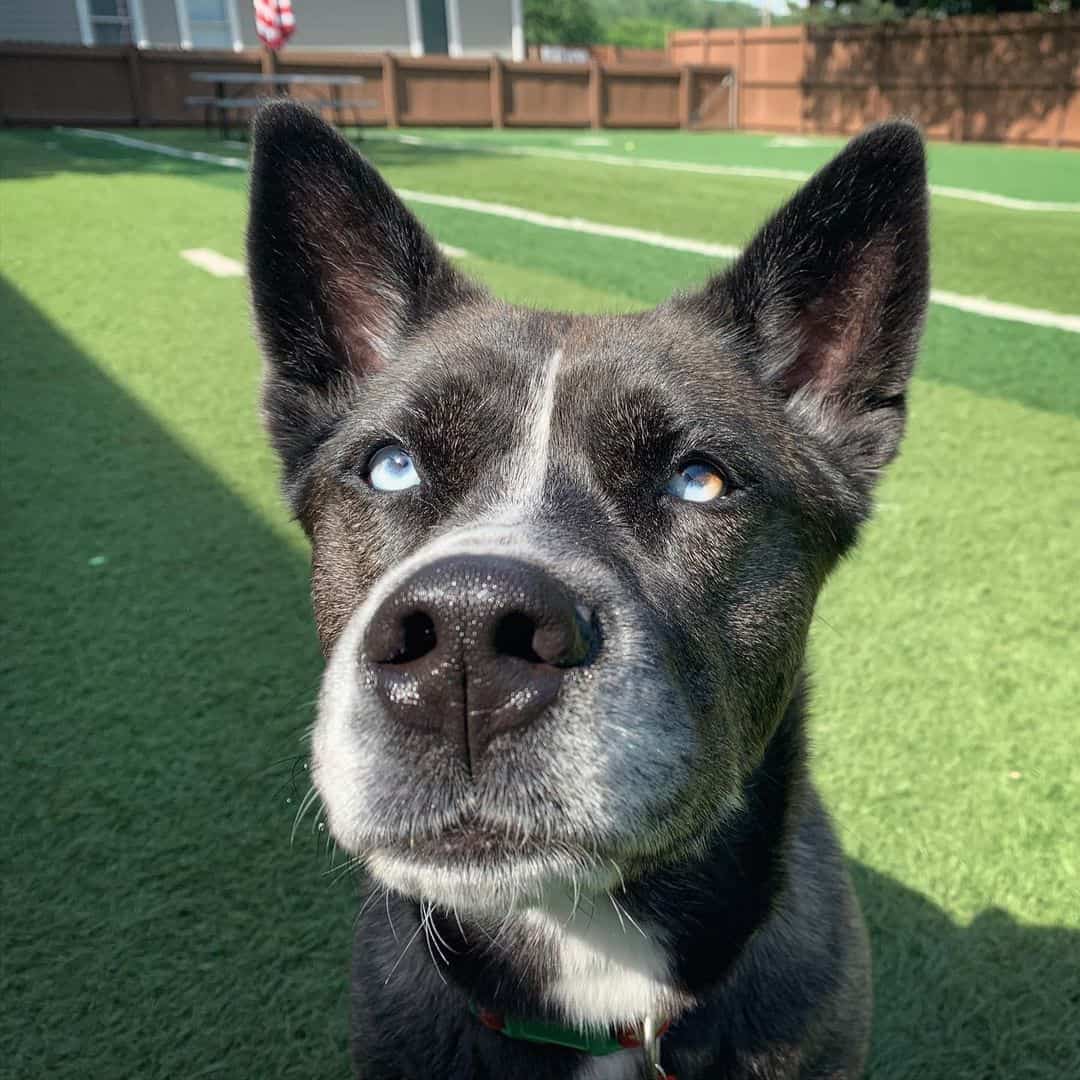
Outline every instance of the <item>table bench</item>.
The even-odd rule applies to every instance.
[[[330,97],[321,99],[305,99],[303,103],[318,108],[327,108],[333,111],[335,125],[341,126],[344,109],[351,108],[369,108],[378,104],[373,100],[345,99],[342,95],[342,87],[364,85],[365,79],[361,76],[347,76],[311,73],[300,74],[258,75],[239,72],[196,72],[191,75],[192,81],[214,85],[214,95],[192,95],[185,98],[186,107],[203,107],[206,127],[211,127],[216,114],[222,138],[229,138],[229,114],[254,109],[276,96],[288,96],[291,88],[300,85],[315,85],[328,88]],[[227,87],[243,87],[268,90],[268,93],[228,94]]]

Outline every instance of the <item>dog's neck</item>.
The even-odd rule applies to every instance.
[[[591,1029],[641,1020],[646,1015],[668,1020],[686,1011],[728,972],[752,934],[768,916],[783,885],[779,850],[786,842],[803,797],[805,783],[802,708],[798,695],[789,707],[762,760],[745,784],[743,809],[713,839],[704,857],[656,870],[631,881],[619,892],[526,908],[503,921],[496,932],[449,916],[432,915],[446,958],[444,969],[474,1002],[487,1007]]]

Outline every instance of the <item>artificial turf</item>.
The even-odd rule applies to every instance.
[[[296,801],[306,790],[302,744],[320,671],[306,599],[306,547],[277,500],[275,470],[254,415],[259,363],[250,339],[243,281],[214,279],[179,259],[180,249],[206,246],[239,257],[244,216],[243,174],[47,133],[2,133],[3,489],[5,527],[3,709],[9,799],[4,847],[0,1040],[13,1077],[345,1077],[346,958],[354,903],[349,883],[330,874],[320,833],[305,829],[289,844]],[[877,1008],[871,1080],[1051,1080],[1080,1074],[1080,757],[1075,752],[1080,588],[1080,336],[933,308],[912,400],[910,434],[861,547],[828,586],[812,638],[817,773],[844,837],[874,938]],[[739,242],[788,188],[733,178],[639,177],[593,165],[482,157],[369,140],[364,146],[398,184],[692,236]],[[512,300],[587,310],[638,308],[707,273],[702,257],[419,206],[439,238],[468,250],[462,265]],[[1078,215],[1029,214],[935,201],[935,279],[940,288],[1077,313]],[[1062,198],[1055,176],[1041,186],[1034,170],[1015,195]],[[976,172],[1018,152],[952,146],[950,158],[977,151]],[[684,137],[651,135],[655,157],[678,157]],[[200,133],[153,133],[154,138],[222,150]],[[1074,170],[1076,155],[1035,155]]]
[[[593,154],[672,161],[810,171],[822,165],[844,145],[843,137],[795,136],[734,132],[718,134],[627,130],[596,132],[557,129],[492,131],[487,129],[458,130],[409,128],[407,135],[438,142],[504,148],[510,146],[537,146]],[[934,183],[979,190],[1022,199],[1080,201],[1080,155],[1036,147],[930,142],[926,145]]]

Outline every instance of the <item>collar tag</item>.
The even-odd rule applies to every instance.
[[[668,1075],[662,1065],[660,1053],[661,1039],[670,1025],[668,1021],[659,1026],[655,1017],[647,1014],[641,1025],[641,1043],[643,1062],[643,1074],[644,1080],[676,1080]]]

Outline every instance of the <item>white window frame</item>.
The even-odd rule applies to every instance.
[[[232,50],[238,52],[244,48],[235,0],[224,0],[223,5],[225,17],[228,27]],[[178,28],[181,48],[187,50],[193,49],[191,26],[187,5],[187,0],[174,0]]]
[[[513,61],[524,61],[526,57],[526,49],[522,0],[511,0],[511,55]]]
[[[422,57],[425,53],[422,31],[422,26],[420,13],[419,0],[405,0],[405,9],[410,51],[410,55],[414,57]]]
[[[464,53],[460,13],[459,0],[444,0],[447,26],[448,53],[449,57],[461,57]]]
[[[108,17],[95,17],[91,14],[89,0],[75,0],[75,5],[81,40],[84,46],[93,46],[97,43],[94,36],[94,21],[122,21]],[[140,48],[145,48],[150,44],[146,37],[141,0],[127,0],[128,12],[127,20],[130,28],[131,42]]]

